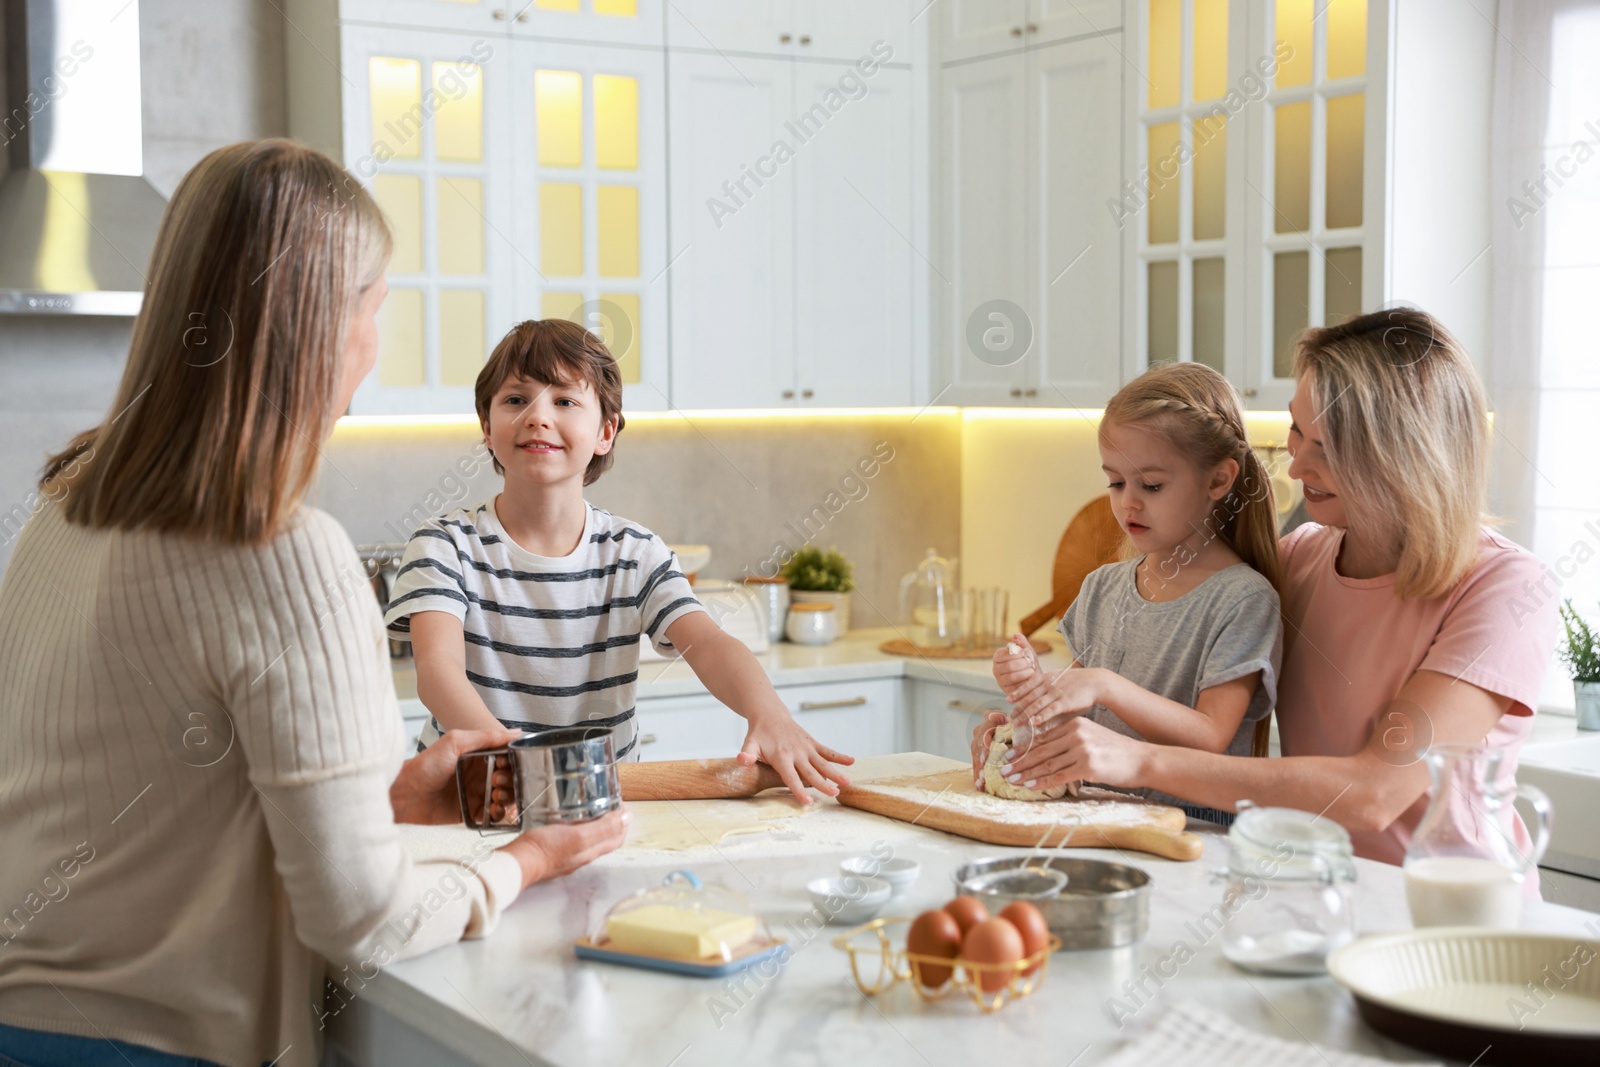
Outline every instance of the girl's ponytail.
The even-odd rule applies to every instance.
[[[1242,450],[1241,472],[1235,483],[1233,491],[1222,503],[1231,507],[1235,497],[1242,498],[1230,528],[1223,526],[1224,535],[1233,549],[1240,558],[1267,578],[1281,596],[1283,571],[1279,546],[1277,512],[1270,474],[1255,451],[1246,443]]]

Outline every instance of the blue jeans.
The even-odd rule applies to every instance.
[[[0,1025],[0,1067],[130,1067],[211,1067],[219,1067],[215,1063],[194,1057],[177,1055],[118,1040],[85,1037]]]

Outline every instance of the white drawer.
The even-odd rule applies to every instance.
[[[821,742],[852,756],[882,755],[896,751],[899,679],[874,679],[860,682],[846,682],[778,688],[776,692],[799,724]],[[637,702],[640,737],[640,760],[728,758],[737,754],[746,734],[746,721],[709,695],[641,700]]]

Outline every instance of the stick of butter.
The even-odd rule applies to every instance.
[[[694,959],[723,956],[725,944],[730,953],[755,936],[756,916],[712,909],[694,910],[653,903],[607,918],[607,937],[619,951]]]

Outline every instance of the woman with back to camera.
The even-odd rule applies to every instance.
[[[351,541],[335,519],[303,503],[325,439],[374,361],[390,236],[372,197],[328,157],[285,140],[238,144],[211,152],[178,185],[161,225],[123,379],[107,418],[50,461],[40,487],[46,501],[22,532],[0,590],[0,901],[8,910],[0,945],[0,1066],[316,1065],[325,1017],[388,962],[488,931],[525,886],[575,869],[622,843],[628,817],[620,811],[588,824],[540,828],[451,862],[413,863],[403,850],[395,822],[453,822],[455,757],[511,738],[512,731],[457,731],[408,763],[379,614]],[[325,968],[345,986],[324,1007]]]

